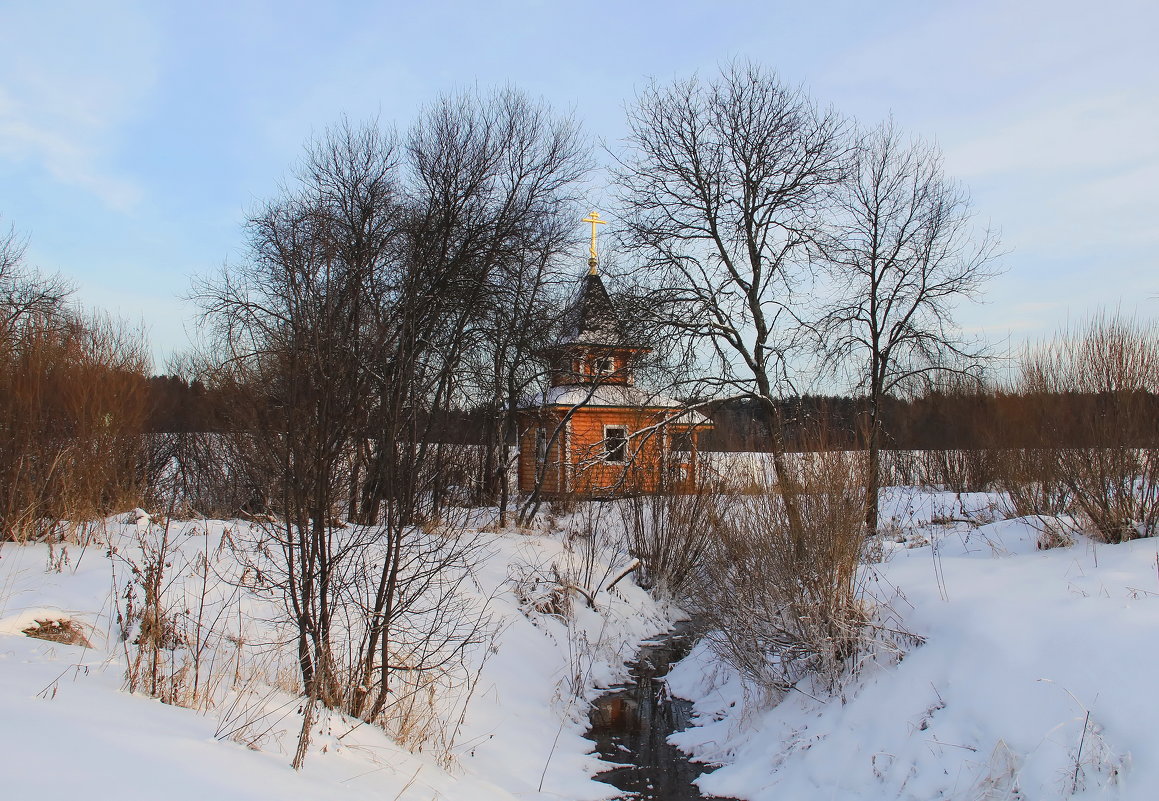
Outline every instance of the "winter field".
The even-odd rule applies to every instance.
[[[303,719],[300,689],[283,609],[237,554],[253,533],[243,521],[155,521],[134,514],[111,519],[82,533],[86,545],[0,545],[0,738],[6,799],[379,799],[463,801],[608,798],[615,790],[589,778],[601,768],[585,738],[588,704],[601,687],[619,680],[638,643],[666,629],[682,610],[658,603],[635,585],[615,504],[589,504],[566,515],[542,515],[529,530],[496,530],[483,509],[462,523],[479,547],[476,568],[456,589],[466,606],[484,613],[478,640],[435,682],[411,687],[395,699],[388,732],[335,715],[317,719],[303,770],[289,768]],[[1097,545],[1059,518],[1007,518],[1002,496],[894,487],[882,496],[883,537],[859,576],[870,621],[903,635],[860,656],[832,690],[805,678],[776,705],[733,672],[703,643],[670,676],[671,691],[696,701],[697,726],[676,737],[678,745],[699,759],[724,766],[700,780],[704,791],[748,799],[1153,799],[1159,786],[1159,702],[1150,670],[1159,650],[1159,539]],[[160,605],[167,635],[155,663],[135,653],[152,555],[168,532]],[[166,704],[139,691],[154,678]]]

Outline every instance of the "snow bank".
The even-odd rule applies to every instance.
[[[699,781],[705,792],[752,800],[841,799],[1012,799],[1097,798],[1154,799],[1159,787],[1159,700],[1152,673],[1159,660],[1159,541],[1141,540],[1121,545],[1099,545],[1080,537],[1074,546],[1041,552],[1035,548],[1043,520],[1003,520],[975,527],[953,520],[995,508],[994,498],[894,490],[888,496],[889,517],[906,521],[884,564],[869,567],[874,595],[891,606],[908,630],[927,639],[897,664],[867,664],[837,698],[821,699],[797,691],[769,710],[702,646],[674,671],[669,684],[676,694],[695,699],[698,727],[672,737],[674,743],[703,760],[727,764]]]
[[[449,729],[454,744],[438,754],[429,748],[411,753],[374,728],[335,716],[322,717],[303,771],[296,773],[289,767],[301,721],[300,708],[286,681],[227,689],[204,711],[179,708],[124,691],[126,649],[115,614],[130,560],[140,558],[133,542],[150,523],[131,515],[106,522],[101,545],[50,550],[45,545],[0,545],[0,751],[5,769],[0,777],[0,799],[46,799],[97,798],[199,800],[371,799],[481,801],[520,799],[600,799],[613,795],[615,789],[588,778],[600,769],[585,738],[587,704],[600,686],[620,679],[639,641],[667,628],[670,616],[627,579],[610,592],[596,586],[594,611],[577,596],[571,620],[525,610],[515,589],[530,576],[574,570],[581,549],[574,526],[567,518],[537,532],[484,532],[482,517],[477,537],[488,538],[486,558],[470,583],[479,600],[488,599],[496,635],[472,653],[478,676],[466,697],[433,699],[445,709],[457,710]],[[213,566],[208,594],[214,605],[235,597],[228,548],[219,548],[244,522],[204,521],[171,526],[175,565],[194,565],[205,554]],[[269,603],[242,595],[227,617],[228,635],[252,642],[271,635]],[[72,619],[93,633],[89,649],[27,638],[20,631],[45,617]],[[615,573],[625,556],[601,544],[590,567],[596,579]],[[179,605],[200,597],[199,575],[175,576],[169,592]],[[229,738],[230,729],[247,726],[249,747]]]
[[[725,766],[699,780],[705,791],[747,799],[953,799],[1154,798],[1159,784],[1159,708],[1152,675],[1159,653],[1159,541],[1147,539],[1110,547],[1079,537],[1073,547],[1040,552],[1035,545],[1047,520],[998,520],[998,498],[893,488],[883,495],[884,563],[865,568],[874,595],[910,631],[926,640],[900,660],[867,663],[836,698],[824,698],[806,685],[772,709],[699,645],[668,679],[675,693],[695,700],[698,726],[672,738],[682,749]],[[51,550],[41,545],[0,547],[0,751],[5,756],[0,799],[110,797],[126,799],[374,799],[474,801],[607,798],[616,791],[589,779],[600,767],[583,736],[588,702],[601,686],[618,681],[638,642],[667,628],[672,616],[626,579],[611,592],[602,589],[627,557],[600,543],[585,586],[596,589],[594,611],[578,591],[566,595],[574,613],[566,618],[532,610],[541,592],[547,609],[554,572],[579,579],[590,542],[582,512],[531,532],[488,532],[482,514],[473,521],[489,555],[474,577],[471,590],[491,604],[496,636],[471,655],[479,669],[469,696],[436,700],[454,710],[451,747],[410,752],[378,730],[336,717],[322,719],[303,772],[288,768],[301,719],[291,680],[228,691],[200,712],[124,692],[125,654],[115,604],[136,536],[150,522],[110,521],[99,546]],[[212,521],[173,527],[177,551],[187,565],[206,553],[216,559],[209,595],[215,604],[233,597],[226,541],[243,523]],[[42,619],[69,619],[88,631],[92,649],[31,639],[20,631]],[[269,603],[242,597],[229,631],[254,643],[268,633]],[[173,598],[197,598],[200,577],[188,574],[172,585]],[[248,721],[255,736],[235,742],[227,731]]]

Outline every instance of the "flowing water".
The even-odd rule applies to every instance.
[[[591,728],[586,736],[596,743],[596,750],[603,760],[617,764],[614,768],[597,775],[597,779],[634,795],[624,797],[670,801],[685,801],[703,798],[692,781],[711,767],[689,761],[685,755],[666,741],[668,735],[688,727],[692,702],[670,697],[661,677],[667,674],[671,666],[687,655],[695,640],[689,623],[681,623],[671,633],[642,645],[637,661],[631,664],[629,681],[610,689],[595,702],[590,713]]]

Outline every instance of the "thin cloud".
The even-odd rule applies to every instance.
[[[1061,104],[1050,103],[1016,117],[1000,121],[984,135],[958,144],[948,150],[947,155],[957,174],[967,177],[1029,172],[1050,173],[1105,169],[1137,164],[1141,158],[1159,162],[1159,144],[1155,135],[1159,128],[1159,111],[1153,106],[1139,104],[1137,94],[1116,94],[1080,97]]]
[[[130,25],[110,14],[108,7],[63,3],[49,16],[28,8],[5,12],[5,25],[0,36],[0,157],[10,162],[38,166],[55,181],[84,189],[112,208],[127,211],[143,199],[143,190],[137,181],[115,163],[128,127],[156,81],[157,46],[154,31],[145,16],[137,16]]]

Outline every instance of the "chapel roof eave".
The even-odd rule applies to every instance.
[[[637,387],[621,385],[579,385],[574,384],[556,386],[523,401],[520,405],[520,410],[525,412],[540,409],[568,410],[573,409],[618,409],[638,411],[651,414],[671,413],[673,417],[665,423],[701,428],[714,427],[714,423],[708,417],[678,401],[663,395],[644,392]]]
[[[582,340],[559,341],[536,350],[534,355],[545,356],[552,356],[579,350],[584,350],[611,353],[623,353],[646,354],[653,352],[653,348],[644,346],[620,343],[613,343],[590,340]]]

